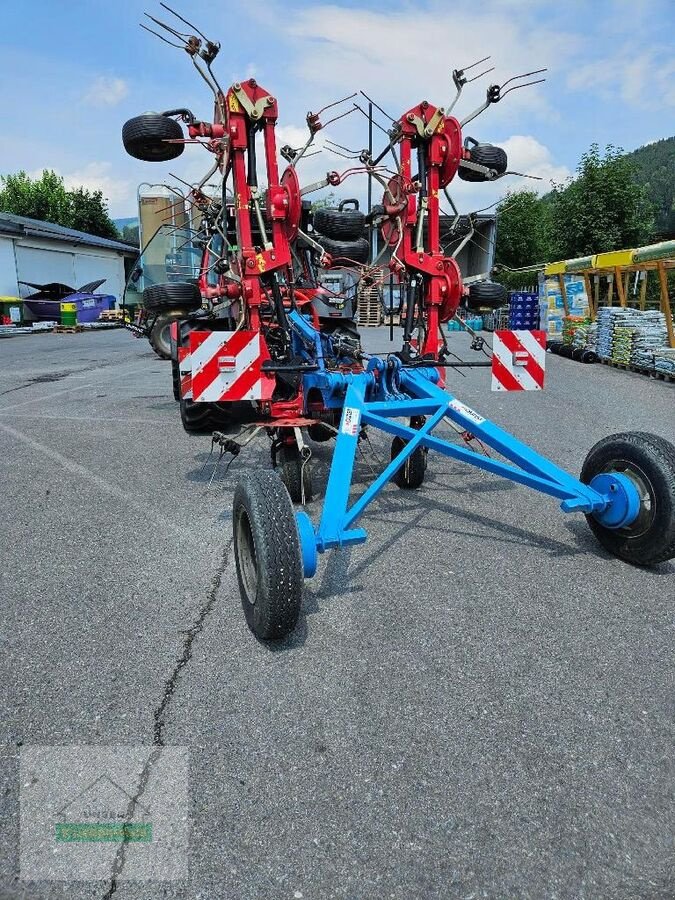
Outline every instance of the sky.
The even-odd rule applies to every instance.
[[[176,0],[174,7],[223,48],[213,67],[223,87],[252,75],[279,100],[279,143],[304,144],[306,113],[361,89],[396,119],[423,99],[446,107],[454,93],[450,73],[490,54],[495,71],[467,87],[453,113],[461,119],[483,102],[487,85],[547,66],[545,83],[511,93],[468,125],[464,134],[505,147],[510,169],[539,176],[541,181],[509,177],[492,184],[451,183],[451,195],[463,213],[483,208],[514,188],[532,187],[543,193],[570,176],[591,142],[630,149],[675,134],[675,2],[671,0],[496,0],[408,3],[373,0],[312,3],[265,0]],[[0,175],[23,169],[33,175],[48,167],[63,175],[68,185],[102,190],[114,218],[136,216],[136,193],[139,182],[163,183],[171,172],[189,181],[200,178],[211,159],[201,147],[191,146],[171,165],[143,163],[126,156],[120,139],[123,121],[144,111],[186,106],[207,121],[212,113],[212,97],[184,52],[168,46],[139,27],[144,11],[168,22],[172,17],[154,0],[32,0],[29,6],[17,0],[4,0],[0,47],[3,111],[0,127]],[[367,122],[357,111],[320,133],[354,150],[367,146]],[[325,150],[299,166],[300,184],[310,184],[330,170],[349,168],[349,163]],[[365,180],[355,178],[339,188],[340,196],[365,196]],[[386,139],[376,131],[375,149]]]

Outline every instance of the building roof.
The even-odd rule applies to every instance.
[[[137,247],[128,243],[96,236],[58,225],[54,223],[33,219],[0,211],[0,236],[25,237],[29,236],[66,243],[77,244],[120,252],[136,256],[139,252]]]

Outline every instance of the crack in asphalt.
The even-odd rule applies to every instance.
[[[193,623],[184,634],[181,654],[165,683],[161,699],[153,714],[154,725],[153,734],[153,750],[143,768],[135,794],[130,800],[126,810],[125,824],[132,825],[136,807],[146,789],[153,767],[160,758],[165,742],[164,736],[166,724],[164,717],[177,689],[181,674],[192,658],[192,649],[195,638],[201,633],[210,614],[216,605],[218,594],[229,559],[229,554],[232,543],[231,538],[224,548],[220,562],[213,576],[205,598]],[[119,879],[125,866],[127,841],[123,841],[118,847],[112,868],[109,886],[101,900],[110,900],[117,891]]]

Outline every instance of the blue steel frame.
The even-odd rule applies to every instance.
[[[366,372],[354,373],[325,370],[322,351],[318,370],[303,376],[303,390],[319,389],[327,407],[343,409],[319,525],[315,528],[305,511],[296,512],[306,578],[315,574],[318,554],[332,548],[366,542],[367,531],[354,526],[366,508],[416,449],[424,447],[559,499],[564,512],[578,511],[593,515],[607,528],[621,528],[631,524],[639,513],[640,497],[634,482],[620,472],[597,475],[589,485],[584,484],[499,427],[484,418],[438,386],[438,371],[434,366],[404,367],[398,357],[370,358]],[[355,458],[361,427],[366,425],[407,441],[399,453],[350,507],[349,499]],[[433,429],[446,418],[478,438],[508,461],[492,458],[432,435]],[[305,342],[312,342],[315,362],[319,345],[323,339],[302,316],[292,311],[288,317]],[[395,419],[426,416],[423,425],[418,430]]]

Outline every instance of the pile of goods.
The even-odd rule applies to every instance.
[[[574,338],[577,330],[583,327],[587,327],[591,324],[591,320],[587,317],[583,316],[574,316],[570,315],[565,317],[563,321],[563,330],[562,335],[564,344],[569,345],[574,345]]]
[[[527,292],[511,292],[509,298],[509,329],[516,330],[534,330],[539,328],[539,294]]]
[[[619,307],[601,307],[598,312],[597,352],[600,357],[615,362],[650,370],[656,368],[656,356],[664,359],[667,372],[672,352],[667,349],[667,333],[665,317],[662,312],[654,310],[643,311]]]
[[[571,339],[572,348],[579,350],[589,350],[597,353],[597,334],[598,328],[597,323],[590,322],[590,320],[586,320],[575,328]]]
[[[656,351],[653,355],[654,367],[654,371],[660,373],[675,376],[675,349],[663,348]]]

